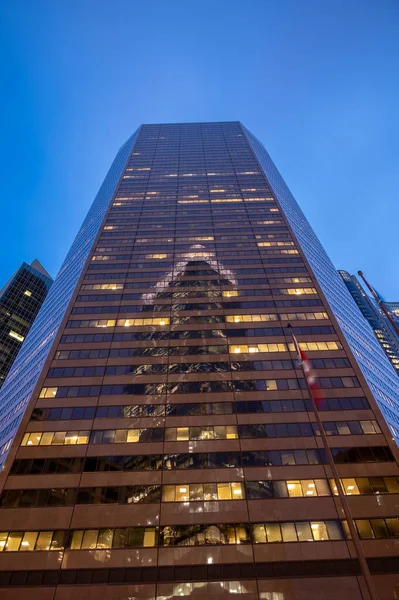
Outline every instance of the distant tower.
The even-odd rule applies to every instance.
[[[343,270],[338,270],[339,273],[361,312],[371,326],[379,343],[399,376],[399,339],[397,334],[386,316],[373,298],[366,293],[356,276],[350,274]],[[399,307],[398,303],[390,302],[391,303],[383,302],[384,306],[390,313],[395,323],[398,321]]]
[[[7,375],[45,299],[53,281],[51,277],[38,260],[34,260],[30,265],[24,262],[7,282],[0,291],[0,387],[2,386]]]

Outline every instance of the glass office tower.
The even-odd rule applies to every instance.
[[[399,327],[399,302],[389,302],[383,301],[383,304],[385,308],[389,313],[396,326]]]
[[[24,262],[11,277],[0,291],[0,389],[45,299],[53,281],[51,277],[38,260],[34,260],[30,265]]]
[[[397,373],[399,374],[399,340],[398,336],[389,320],[373,298],[367,295],[356,276],[350,274],[343,270],[339,270],[338,272],[352,296],[364,317],[365,317],[372,328],[375,335],[380,345]],[[398,318],[395,312],[397,309],[397,303],[387,303],[383,302],[384,307],[389,311],[394,321]]]
[[[53,287],[65,288],[65,295],[53,295],[41,323],[52,322],[32,340],[30,353],[41,358],[29,366],[27,353],[3,386],[15,389],[14,402],[26,397],[24,415],[1,474],[0,519],[0,580],[2,599],[73,599],[164,600],[187,596],[277,600],[298,599],[359,600],[367,597],[309,401],[306,384],[292,345],[292,330],[311,361],[323,393],[319,409],[380,598],[386,600],[399,593],[399,561],[397,557],[399,473],[398,450],[380,409],[391,407],[391,428],[397,421],[397,377],[351,297],[261,144],[239,122],[190,124],[143,125],[122,148]]]

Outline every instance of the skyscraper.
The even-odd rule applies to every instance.
[[[399,338],[389,320],[373,298],[367,295],[356,276],[350,274],[343,270],[338,270],[339,273],[361,312],[371,326],[380,345],[397,373],[399,374]],[[397,318],[397,303],[388,303],[384,302],[384,307],[389,311],[394,322]]]
[[[52,278],[38,261],[34,260],[30,265],[24,262],[11,277],[0,291],[0,388],[3,383],[21,347],[24,340],[44,301],[52,283]]]
[[[399,302],[391,302],[383,301],[383,304],[386,310],[389,312],[392,319],[397,327],[399,327]]]
[[[399,561],[397,557],[399,473],[398,450],[392,438],[397,435],[399,394],[396,374],[262,145],[239,123],[142,125],[121,149],[71,249],[34,327],[0,394],[0,410],[13,411],[20,424],[1,476],[0,517],[0,583],[4,600],[33,597],[58,600],[95,598],[163,600],[185,596],[281,600],[301,598],[355,600],[367,597],[365,589],[310,404],[306,383],[292,344],[292,331],[313,365],[323,397],[318,407],[381,600],[399,593]]]

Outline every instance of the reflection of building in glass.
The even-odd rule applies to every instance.
[[[398,580],[397,560],[399,469],[395,456],[397,377],[369,328],[365,328],[344,285],[259,142],[239,123],[143,125],[121,150],[49,294],[28,350],[21,352],[0,394],[0,411],[4,410],[7,395],[22,421],[3,469],[0,502],[0,581],[5,599],[19,600],[40,591],[58,600],[96,598],[164,600],[182,596],[254,599],[365,600],[357,562],[349,550],[346,527],[339,508],[302,373],[292,343],[292,330],[315,371],[323,394],[319,407],[338,469],[382,599],[388,599]]]
[[[46,297],[53,280],[40,263],[36,260],[29,265],[24,262],[0,291],[0,387],[1,387],[22,345],[22,344]]]
[[[386,316],[373,298],[367,295],[356,276],[350,274],[340,269],[339,273],[361,312],[371,326],[380,345],[397,373],[399,373],[399,339],[397,334]],[[399,303],[382,302],[384,306],[391,316],[395,323],[399,326]]]
[[[161,298],[170,297],[174,299],[183,298],[197,297],[213,298],[222,297],[221,285],[228,286],[236,286],[237,284],[233,271],[224,267],[221,261],[217,260],[214,252],[206,251],[205,246],[197,244],[190,247],[190,252],[183,252],[175,257],[177,261],[173,265],[173,270],[166,274],[164,278],[153,286],[153,291],[142,295],[143,299],[151,302],[156,298]],[[182,287],[205,288],[205,290],[197,291],[188,291],[168,293],[167,288]],[[227,289],[223,291],[224,297],[231,297],[237,295],[237,291]],[[196,278],[187,281],[186,277],[191,277]],[[185,310],[182,308],[177,308],[177,310]],[[205,276],[205,280],[200,278]]]

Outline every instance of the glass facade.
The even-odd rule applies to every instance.
[[[363,289],[356,276],[350,274],[340,269],[339,273],[345,284],[363,315],[367,320],[371,327],[381,347],[387,356],[396,372],[399,374],[399,339],[397,334],[386,316],[373,298],[368,296]],[[394,322],[397,317],[395,313],[397,309],[397,303],[384,303],[384,307],[390,312]]]
[[[384,300],[383,304],[386,310],[389,312],[392,319],[397,327],[399,327],[399,303],[397,302],[385,302]]]
[[[387,423],[396,442],[399,443],[399,388],[396,372],[376,339],[368,323],[364,319],[352,297],[304,215],[267,152],[254,135],[244,128],[248,140],[271,186],[293,232],[314,274],[353,353]]]
[[[336,501],[336,493],[292,341],[292,330],[311,361],[323,393],[320,413],[370,567],[385,597],[399,584],[397,551],[399,474],[398,451],[328,295],[346,290],[337,273],[338,291],[325,291],[325,257],[311,231],[266,155],[264,149],[239,122],[142,125],[121,152],[108,177],[107,190],[96,199],[85,239],[69,257],[71,273],[60,270],[68,293],[30,388],[26,410],[1,475],[0,516],[0,583],[6,598],[18,599],[48,587],[56,599],[96,597],[107,592],[115,600],[131,598],[161,600],[186,596],[280,600],[297,598],[355,600],[365,598],[345,520]],[[20,372],[11,380],[20,390],[23,367]]]
[[[88,213],[43,304],[18,356],[9,372],[0,392],[0,465],[3,464],[29,401],[64,315],[103,218],[135,139],[134,134],[121,148]]]
[[[50,276],[36,259],[30,265],[23,263],[6,284],[0,292],[0,389],[12,366],[23,343],[44,301],[53,281]]]

